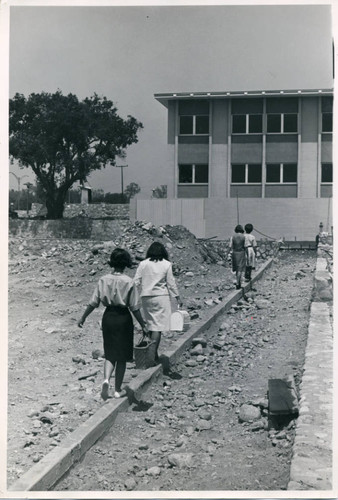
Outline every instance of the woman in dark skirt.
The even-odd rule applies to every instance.
[[[121,388],[126,368],[126,361],[133,361],[133,321],[130,310],[141,325],[143,332],[147,334],[147,328],[140,312],[140,302],[137,289],[132,279],[123,273],[126,267],[131,267],[131,259],[129,254],[125,249],[116,248],[111,255],[109,265],[114,268],[113,273],[103,276],[99,281],[88,305],[82,317],[77,325],[82,328],[86,318],[101,302],[106,308],[102,320],[103,341],[105,358],[104,369],[104,379],[100,396],[105,400],[109,397],[109,384],[110,378],[115,367],[115,398],[125,397],[126,392]]]
[[[232,236],[230,242],[230,246],[232,253],[232,268],[233,272],[236,272],[236,289],[241,289],[241,282],[242,274],[245,270],[246,260],[245,241],[244,230],[241,225],[237,225],[235,229],[235,235]]]

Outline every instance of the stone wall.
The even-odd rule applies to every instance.
[[[333,299],[333,236],[327,233],[320,233],[317,251],[317,261],[314,284],[313,301],[318,302],[331,302]]]
[[[70,204],[65,206],[63,217],[65,219],[72,219],[79,216],[94,219],[116,219],[129,220],[129,215],[130,209],[129,204],[118,204],[96,203],[90,204]],[[26,211],[17,211],[20,218],[46,217],[46,209],[43,204],[33,203],[31,209],[28,214]]]

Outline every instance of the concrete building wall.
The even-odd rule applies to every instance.
[[[178,153],[178,163],[192,164],[197,163],[202,163],[207,164],[209,161],[209,144],[200,144],[179,144]]]
[[[178,200],[136,200],[136,219],[150,221],[157,225],[168,224],[176,225],[183,224],[198,237],[207,238],[216,236],[220,239],[229,238],[238,222],[242,224],[250,222],[261,232],[273,238],[284,238],[289,241],[298,240],[313,241],[318,231],[319,222],[323,222],[326,230],[328,211],[330,215],[328,225],[330,229],[332,222],[332,217],[330,201],[328,198],[318,198],[314,204],[314,199],[279,198],[277,203],[275,198],[239,198],[238,203],[236,198],[208,198],[210,199]]]
[[[287,136],[279,135],[268,135],[266,142],[266,162],[269,163],[285,163],[283,162],[297,163],[298,159],[298,141],[296,135],[285,135]]]
[[[300,155],[300,159],[298,171],[298,198],[316,198],[318,195],[319,170],[318,161],[318,136],[319,128],[318,109],[319,101],[315,98],[308,97],[302,99],[301,112],[301,132]]]
[[[209,166],[210,197],[226,197],[228,180],[227,173],[228,152],[228,148],[227,144],[211,144],[211,162]]]
[[[209,181],[210,186],[209,191],[209,196],[212,197],[226,197],[228,188],[228,149],[229,119],[228,120],[229,108],[229,101],[222,99],[212,101],[211,115],[212,113],[212,133],[210,146]]]

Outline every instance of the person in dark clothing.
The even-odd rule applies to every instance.
[[[241,283],[242,275],[245,270],[246,260],[245,241],[244,230],[241,225],[237,225],[235,229],[235,234],[231,237],[230,242],[230,248],[232,252],[232,269],[236,274],[236,289],[241,289]]]

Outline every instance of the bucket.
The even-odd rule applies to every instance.
[[[135,364],[137,369],[146,369],[155,365],[155,360],[156,342],[151,340],[144,336],[141,341],[134,347],[134,354]]]

